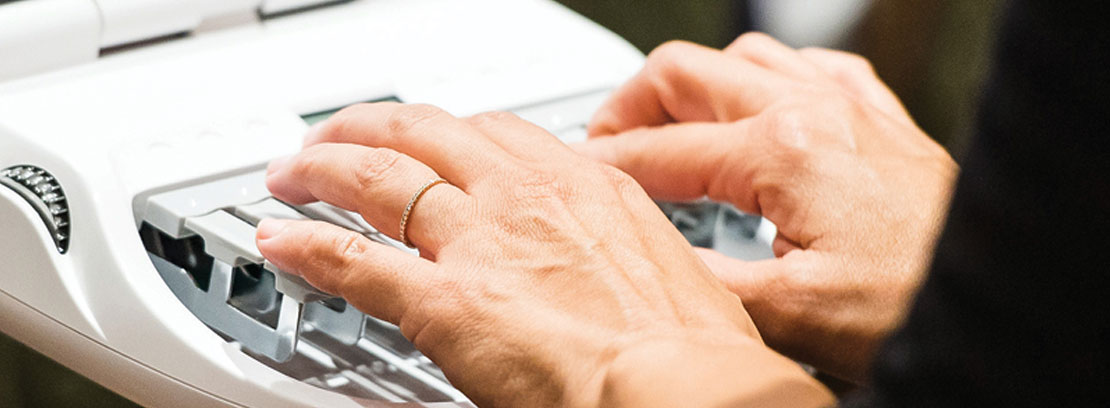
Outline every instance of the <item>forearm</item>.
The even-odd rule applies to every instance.
[[[727,345],[666,341],[640,345],[623,353],[613,361],[605,377],[598,406],[609,407],[826,407],[835,405],[835,400],[831,393],[806,373],[794,362],[776,353],[757,341],[751,340]]]

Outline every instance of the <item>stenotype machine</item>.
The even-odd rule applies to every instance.
[[[549,0],[369,0],[338,2],[311,0],[0,0],[0,331],[131,400],[147,406],[372,407],[404,403],[420,406],[471,406],[430,360],[422,356],[395,328],[268,266],[253,244],[254,226],[263,217],[322,219],[356,231],[386,245],[403,246],[374,231],[359,216],[322,203],[291,207],[270,197],[263,183],[265,162],[298,151],[306,126],[351,103],[382,100],[431,103],[460,116],[491,110],[510,110],[569,141],[585,139],[584,125],[609,92],[641,68],[644,56],[620,38]],[[774,226],[719,205],[663,205],[691,241],[748,258],[767,257]]]

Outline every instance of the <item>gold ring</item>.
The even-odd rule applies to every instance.
[[[412,196],[404,210],[400,220],[399,235],[399,240],[405,245],[410,248],[416,248],[409,240],[406,233],[407,224],[414,206],[427,191],[438,184],[447,183],[447,180],[440,178],[435,178],[426,183]]]

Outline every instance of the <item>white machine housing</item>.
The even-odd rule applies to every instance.
[[[0,5],[0,170],[25,164],[46,170],[64,191],[68,214],[68,246],[63,254],[34,206],[17,192],[0,186],[0,330],[127,398],[145,406],[362,407],[391,404],[338,393],[289,377],[206,326],[178,300],[154,267],[139,234],[146,197],[230,177],[248,177],[272,159],[297,152],[307,126],[301,116],[392,96],[405,102],[434,104],[460,116],[491,110],[511,110],[569,141],[585,138],[583,126],[610,91],[641,68],[643,55],[617,36],[549,0],[359,0],[332,4],[313,0],[24,0]],[[457,390],[447,401],[429,406],[470,406]],[[759,237],[767,242],[774,232],[759,228]]]

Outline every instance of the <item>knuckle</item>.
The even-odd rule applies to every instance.
[[[649,54],[648,59],[672,59],[680,57],[690,50],[695,45],[689,42],[681,40],[670,40],[658,46]]]
[[[842,142],[838,135],[840,124],[839,119],[829,118],[813,109],[795,108],[785,108],[770,112],[763,133],[767,144],[769,165],[778,175],[792,177],[814,174],[818,163],[833,150],[837,150]]]
[[[813,55],[822,54],[828,52],[828,49],[822,47],[812,46],[803,46],[805,47],[798,48],[798,52],[805,55]]]
[[[640,188],[638,182],[630,175],[623,171],[612,166],[604,165],[600,167],[600,172],[605,181],[616,188],[620,191],[626,191]]]
[[[820,49],[820,51],[826,54],[834,61],[838,61],[841,69],[847,73],[860,73],[875,74],[873,63],[868,59],[858,54],[844,51],[836,50]]]
[[[823,97],[824,103],[818,105],[819,109],[815,109],[814,113],[824,121],[830,124],[854,121],[863,118],[868,118],[869,113],[864,104],[858,99],[840,90],[831,90]]]
[[[562,182],[560,177],[554,172],[531,169],[521,170],[514,181],[517,196],[524,199],[539,200],[545,200],[554,199],[559,200],[568,198],[573,195],[573,191],[566,183]]]
[[[766,133],[769,141],[778,152],[800,152],[805,150],[811,145],[810,134],[811,130],[810,122],[813,117],[811,113],[804,110],[791,107],[785,107],[768,111],[766,115],[767,125],[771,128]]]
[[[843,80],[850,78],[857,78],[873,80],[878,80],[878,75],[872,62],[867,58],[858,54],[843,51],[817,47],[809,47],[801,50],[800,52],[819,64],[830,75],[836,79]]]
[[[432,125],[437,122],[445,120],[451,116],[441,109],[430,105],[419,104],[403,106],[397,109],[390,114],[386,122],[387,128],[391,134],[400,135],[406,134]]]
[[[333,235],[327,242],[328,249],[333,259],[334,266],[339,269],[345,270],[356,264],[366,251],[366,248],[358,235],[351,233],[342,233]]]
[[[543,171],[535,169],[524,169],[519,171],[518,180],[517,178],[516,183],[524,187],[538,189],[549,189],[554,187],[558,182],[558,177],[552,172]]]
[[[735,40],[734,45],[736,48],[746,50],[759,50],[777,41],[765,33],[752,31],[754,32],[748,32],[741,35]]]
[[[319,225],[313,225],[313,228],[308,228],[302,238],[300,247],[301,255],[299,259],[301,266],[299,271],[306,280],[323,290],[327,291],[333,286],[327,281],[328,275],[322,271],[329,271],[335,269],[334,247],[330,238],[323,233]]]
[[[491,111],[477,114],[472,116],[467,119],[467,122],[479,126],[489,124],[495,124],[515,121],[520,120],[518,116],[512,113],[503,111]]]
[[[812,167],[812,163],[817,159],[816,155],[807,149],[785,149],[777,154],[780,163],[785,166],[783,169],[783,173],[794,175],[804,174]]]
[[[686,59],[689,55],[697,46],[689,42],[678,40],[672,40],[661,45],[650,52],[647,58],[645,69],[651,73],[660,74],[664,75],[681,66],[681,62]]]
[[[869,73],[874,73],[874,67],[870,60],[860,55],[854,53],[842,52],[848,65],[858,71]]]
[[[373,148],[367,151],[358,158],[358,163],[354,166],[355,178],[358,182],[359,186],[365,191],[367,189],[377,185],[386,180],[394,173],[400,162],[401,155],[393,150],[382,148]]]
[[[359,235],[353,233],[339,231],[321,222],[315,222],[312,228],[307,229],[301,241],[302,253],[300,259],[304,266],[300,271],[305,279],[314,286],[328,293],[339,294],[351,283],[346,280],[355,274],[351,271],[358,263],[367,248]]]

